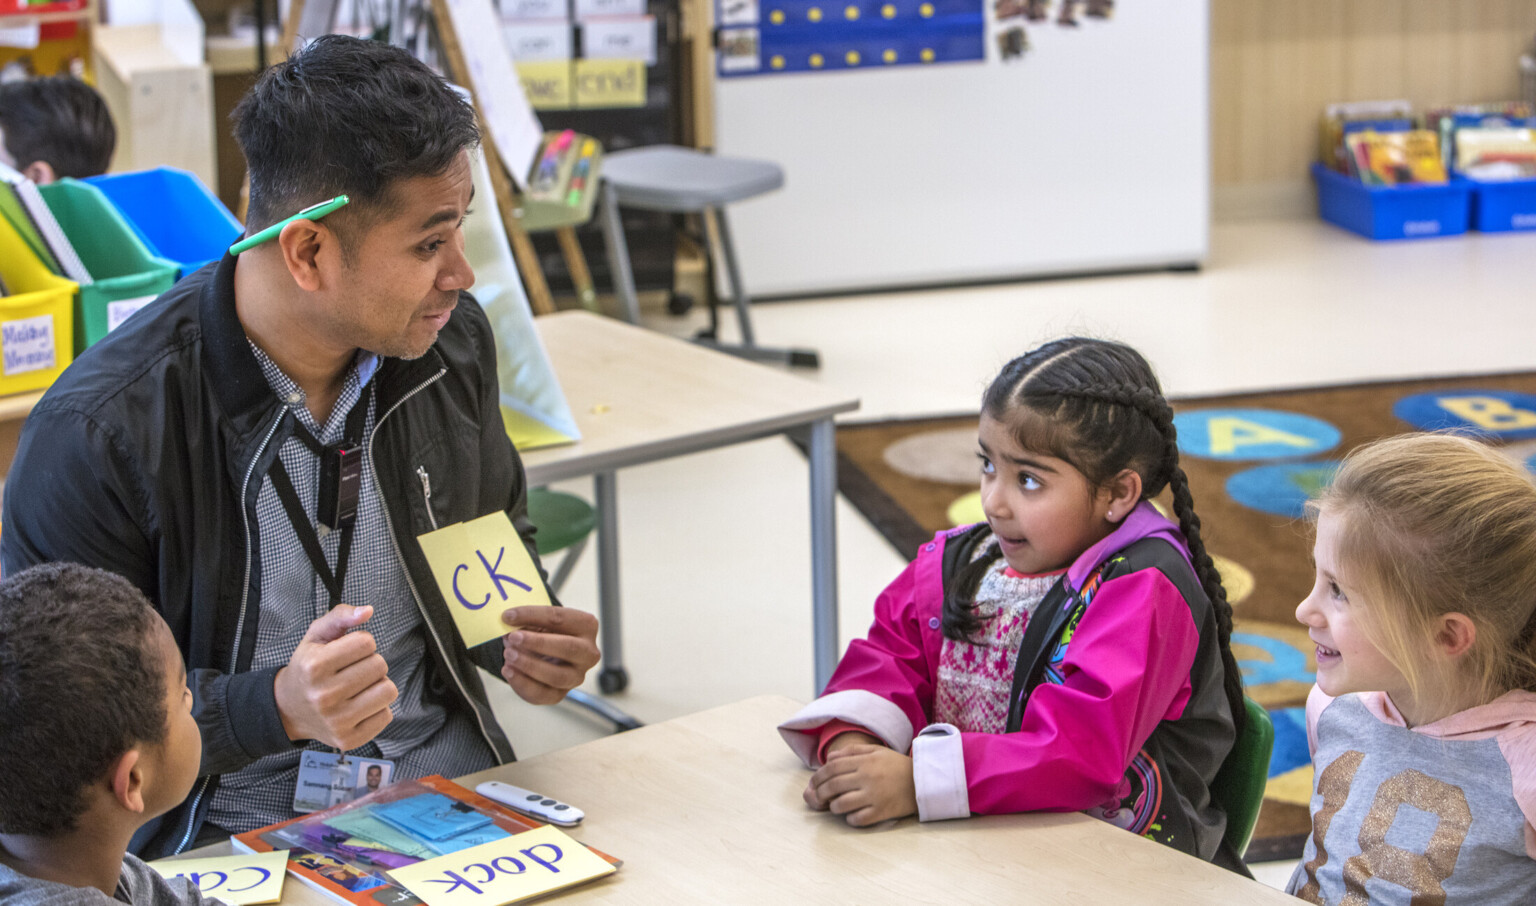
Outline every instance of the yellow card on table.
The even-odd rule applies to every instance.
[[[166,878],[186,877],[193,882],[204,896],[215,898],[233,905],[277,903],[280,899],[286,871],[288,850],[184,860],[162,860],[150,863],[150,867]]]
[[[500,619],[508,607],[550,604],[548,593],[528,551],[504,511],[498,511],[471,521],[452,525],[417,537],[466,646],[471,647],[501,636],[513,629]]]
[[[615,872],[614,866],[553,826],[546,826],[389,872],[391,877],[430,906],[503,906]]]

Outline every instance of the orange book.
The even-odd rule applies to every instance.
[[[535,819],[513,812],[485,797],[438,775],[395,783],[360,799],[231,837],[236,848],[257,853],[289,849],[288,873],[294,878],[340,902],[357,906],[415,906],[422,901],[391,879],[386,872],[444,854],[441,842],[419,839],[377,817],[379,808],[418,796],[440,795],[455,801],[453,808],[465,815],[478,815],[490,819],[469,835],[513,835],[545,826]],[[589,846],[588,850],[618,868],[623,862]]]

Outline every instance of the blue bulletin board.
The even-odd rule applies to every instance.
[[[719,29],[718,74],[727,77],[983,60],[985,56],[986,24],[983,0],[716,0]]]

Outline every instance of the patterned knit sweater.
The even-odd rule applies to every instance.
[[[982,578],[976,596],[976,611],[982,624],[971,643],[946,639],[939,659],[935,704],[935,722],[950,723],[963,732],[1002,733],[1005,727],[1009,706],[1009,696],[1018,654],[1028,621],[1065,570],[1039,575],[1024,575],[1013,571],[1001,557]]]

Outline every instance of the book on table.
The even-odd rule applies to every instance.
[[[540,865],[562,857],[549,843],[534,844],[531,856],[506,855],[477,857],[467,851],[490,852],[493,846],[529,832],[534,840],[559,831],[529,817],[521,815],[445,778],[435,775],[390,785],[356,800],[232,837],[234,846],[250,853],[289,849],[288,874],[341,902],[358,906],[410,906],[437,901],[420,897],[420,882],[395,876],[420,875],[432,860],[461,855],[465,857],[446,861],[446,877],[459,879],[460,884],[438,882],[440,891],[453,894],[453,887],[471,887],[514,865],[532,881],[541,874]],[[482,906],[499,906],[584,882],[613,872],[622,862],[588,846],[584,848],[601,862],[597,870],[557,870],[548,865],[548,881],[531,893],[500,897],[485,883],[489,895],[473,899]]]

